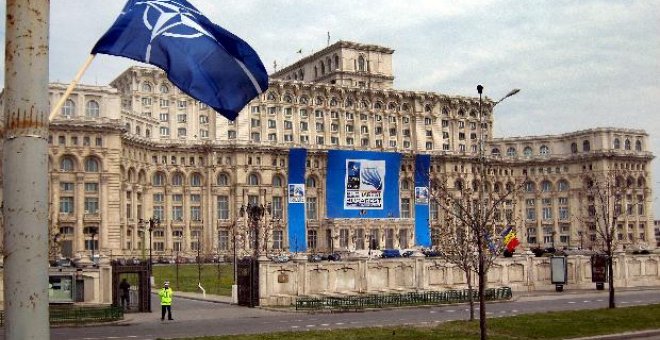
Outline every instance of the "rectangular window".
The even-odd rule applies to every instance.
[[[74,190],[74,183],[66,182],[61,182],[60,185],[60,190],[64,192],[70,192]]]
[[[172,197],[172,201],[174,202],[181,203],[183,200],[183,195],[181,194],[173,194]]]
[[[404,249],[408,248],[409,247],[408,236],[409,234],[407,229],[400,229],[399,232],[399,248]]]
[[[98,192],[98,183],[92,182],[86,182],[85,185],[85,192],[92,193]]]
[[[181,123],[185,123],[187,120],[187,115],[185,114],[177,114],[177,122]]]
[[[85,197],[84,206],[85,210],[85,214],[98,214],[99,203],[98,198],[99,197]]]
[[[229,197],[227,196],[217,196],[217,209],[218,219],[224,220],[228,220],[229,218]]]
[[[74,199],[75,198],[66,196],[64,197],[60,197],[60,208],[59,212],[62,214],[73,214],[74,210]]]
[[[160,120],[161,122],[165,122],[169,121],[169,114],[167,113],[160,113]]]
[[[272,199],[272,217],[278,219],[284,218],[283,217],[283,201],[282,197],[278,196],[273,196]]]
[[[401,201],[401,218],[411,218],[410,203],[410,199],[408,198],[402,198]]]
[[[172,209],[172,219],[175,221],[183,221],[183,207],[181,206],[173,206]]]
[[[165,216],[164,213],[164,207],[161,205],[157,205],[153,206],[153,216],[158,219],[162,221],[163,221]]]
[[[310,249],[314,252],[315,251],[317,247],[318,237],[317,230],[309,229],[307,235],[307,247]]]
[[[202,219],[201,207],[199,206],[192,206],[190,207],[191,211],[191,220],[196,221],[201,221]]]
[[[218,233],[218,249],[221,251],[225,251],[229,250],[229,231],[227,230],[219,230]]]
[[[273,230],[273,236],[272,234],[273,240],[272,249],[277,250],[281,250],[283,247],[283,231],[281,230]]]
[[[349,234],[349,230],[345,228],[342,228],[341,230],[340,228],[339,243],[340,248],[345,249],[349,248],[348,247]]]
[[[315,197],[307,197],[306,200],[306,209],[307,219],[310,220],[316,220],[318,219],[317,212],[317,198]]]

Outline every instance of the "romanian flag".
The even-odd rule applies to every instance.
[[[510,226],[504,230],[501,234],[503,238],[503,243],[507,251],[512,252],[515,250],[516,246],[520,243],[516,236],[515,232],[511,226]]]

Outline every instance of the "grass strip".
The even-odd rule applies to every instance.
[[[653,329],[660,329],[660,305],[649,305],[610,309],[587,310],[541,313],[488,319],[489,339],[497,340],[524,339],[560,339],[602,335]],[[238,335],[192,338],[196,340],[302,340],[371,339],[375,340],[390,339],[418,339],[422,340],[459,339],[472,339],[479,338],[479,321],[451,321],[432,327],[399,327],[365,328],[317,331],[307,331],[285,332],[249,335]]]

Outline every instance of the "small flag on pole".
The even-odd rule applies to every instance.
[[[258,55],[245,41],[219,26],[213,23],[186,0],[129,0],[113,25],[97,43],[93,49],[92,54],[99,53],[125,57],[157,66],[166,72],[170,81],[190,96],[208,105],[230,120],[234,120],[240,111],[248,102],[268,88],[268,75],[264,66]]]
[[[500,234],[503,238],[503,243],[505,247],[509,252],[513,252],[513,251],[518,244],[519,246],[519,241],[516,236],[515,232],[511,226],[509,226]]]

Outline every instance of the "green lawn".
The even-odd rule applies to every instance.
[[[651,305],[625,308],[543,313],[503,318],[488,319],[489,339],[560,339],[618,333],[649,329],[660,329],[660,305]],[[199,340],[274,340],[278,339],[295,340],[301,340],[372,339],[376,340],[389,339],[472,339],[479,338],[479,322],[455,321],[442,324],[436,327],[395,327],[371,328],[325,331],[307,331],[275,333],[255,335],[209,337],[193,338]]]
[[[223,295],[227,296],[231,296],[231,286],[233,283],[233,264],[201,264],[201,271],[198,271],[197,264],[181,264],[177,267],[179,272],[177,281],[176,269],[176,265],[172,264],[162,265],[154,263],[153,272],[156,287],[160,287],[165,280],[170,281],[170,285],[175,291],[194,292],[201,292],[198,288],[198,273],[201,272],[201,282],[207,294]]]

